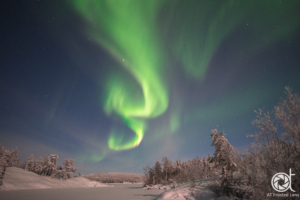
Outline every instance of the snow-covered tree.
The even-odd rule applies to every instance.
[[[172,161],[166,157],[165,156],[162,160],[163,170],[163,178],[167,181],[168,181],[170,177],[173,172],[173,170]]]
[[[27,157],[27,163],[25,169],[29,171],[34,171],[34,157],[32,153],[31,155],[28,159]]]
[[[51,177],[52,178],[54,178],[66,180],[68,179],[67,173],[65,168],[64,170],[61,166],[58,166],[55,171],[56,172],[52,174]]]
[[[162,169],[161,164],[158,160],[155,164],[154,171],[155,169],[155,182],[156,184],[160,184],[162,179]]]
[[[202,169],[203,173],[203,178],[207,178],[208,176],[209,165],[208,161],[206,157],[203,157],[202,163],[203,165],[203,171]]]
[[[154,184],[154,181],[155,171],[151,166],[149,169],[149,184]]]
[[[57,154],[51,154],[50,157],[51,164],[52,162],[55,167],[56,167],[58,159],[59,158]]]
[[[40,175],[42,174],[43,170],[43,159],[44,158],[40,157],[35,161],[34,166],[34,172]]]
[[[65,159],[63,163],[63,164],[65,168],[63,168],[60,166],[56,169],[55,174],[54,172],[51,176],[52,178],[56,178],[66,180],[71,177],[72,173],[76,173],[77,170],[75,166],[74,168],[74,160],[72,159]]]
[[[284,131],[282,135],[283,139],[291,144],[292,149],[290,150],[294,151],[293,158],[290,159],[299,159],[300,155],[300,99],[298,95],[299,94],[292,94],[292,89],[289,87],[285,87],[286,91],[287,98],[281,101],[278,106],[275,107],[275,114],[277,122]]]
[[[52,160],[51,161],[51,157],[49,157],[46,155],[44,159],[43,166],[43,170],[42,174],[48,176],[50,176],[56,172],[56,163],[58,158],[57,154],[56,156],[52,156]]]
[[[149,165],[147,165],[147,166],[143,168],[145,177],[144,184],[144,186],[153,184],[154,171],[153,168],[149,167]]]
[[[2,155],[5,160],[7,164],[7,167],[11,167],[13,163],[12,160],[11,152],[7,149],[5,149],[3,153],[3,155]]]
[[[180,159],[178,160],[174,163],[174,170],[175,168],[174,176],[175,176],[180,173],[181,169],[182,171],[182,167],[181,164],[182,166],[181,161]]]
[[[11,155],[10,156],[11,162],[8,164],[12,164],[7,167],[16,166],[19,164],[17,164],[18,158],[18,152],[19,152],[17,147],[11,151]]]
[[[49,159],[49,156],[48,159],[47,168],[48,176],[52,176],[51,175],[56,173],[56,166],[58,159],[58,155],[56,154],[51,154]]]
[[[43,162],[43,168],[42,175],[44,175],[49,176],[52,174],[49,175],[49,169],[48,164],[50,161],[48,155],[45,155]]]
[[[227,175],[226,171],[228,170],[232,172],[236,170],[236,166],[237,167],[234,161],[235,159],[235,150],[228,141],[225,137],[225,136],[224,132],[218,133],[217,131],[217,127],[212,130],[212,133],[210,137],[211,138],[213,139],[211,146],[215,146],[215,150],[214,157],[211,159],[214,163],[216,168],[217,167],[222,167],[225,173],[224,174],[225,178]]]
[[[8,166],[7,161],[8,160],[7,157],[8,157],[7,155],[9,152],[9,150],[6,150],[4,147],[0,146],[0,187],[3,183],[3,179],[5,174],[6,168]]]
[[[251,123],[260,129],[257,133],[246,136],[256,140],[252,143],[251,154],[247,154],[243,162],[244,163],[240,169],[247,178],[248,183],[251,187],[252,191],[256,192],[252,194],[258,199],[262,199],[267,191],[272,189],[269,182],[275,173],[282,172],[288,173],[290,168],[293,170],[293,174],[300,174],[300,99],[298,94],[292,94],[292,89],[288,87],[285,87],[286,98],[280,101],[274,110],[275,114],[275,120],[269,112],[264,113],[262,109],[255,111],[257,114],[257,119]],[[296,191],[300,191],[300,179],[292,178],[292,182],[291,187]]]
[[[17,154],[18,152],[16,147],[11,153],[8,149],[6,149],[0,145],[0,185],[2,185],[3,181],[2,183],[5,174],[6,168],[9,167],[13,166],[15,163],[17,158]]]
[[[7,165],[7,163],[4,156],[2,156],[4,155],[0,156],[0,187],[3,183],[3,180],[5,173]]]
[[[77,170],[75,166],[74,165],[74,160],[72,159],[68,160],[70,159],[65,159],[63,163],[64,166],[66,171],[67,177],[70,178],[72,174],[72,173],[76,173]]]

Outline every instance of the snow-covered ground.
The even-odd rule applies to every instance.
[[[61,180],[53,179],[48,176],[41,176],[33,172],[27,171],[19,168],[13,167],[7,167],[5,175],[3,181],[3,185],[1,186],[1,190],[12,190],[35,189],[39,189],[62,188],[67,188],[90,187],[110,187],[106,184],[104,184],[96,181],[92,181],[82,177],[76,177],[66,180],[67,181]]]
[[[165,190],[160,196],[158,199],[161,200],[175,199],[182,200],[212,200],[226,200],[230,198],[223,197],[219,197],[217,198],[215,194],[209,187],[210,181],[209,179],[203,179],[195,181],[195,185],[197,185],[193,188],[191,188],[191,183],[189,182],[177,185],[171,186],[156,185],[151,188],[147,187],[143,189],[151,190],[156,189]]]
[[[36,200],[40,199],[47,200],[59,199],[84,200],[90,200],[94,199],[101,200],[161,200],[173,199],[214,200],[222,200],[227,199],[222,197],[216,198],[215,194],[211,191],[208,185],[210,181],[208,179],[204,179],[196,181],[196,188],[190,188],[190,183],[179,184],[174,188],[170,186],[155,185],[154,187],[148,188],[143,188],[143,184],[104,184],[96,181],[92,181],[82,177],[78,177],[72,178],[66,181],[53,179],[49,177],[41,176],[25,170],[13,167],[9,168],[7,168],[0,194],[0,199],[11,200],[17,199],[28,200]]]
[[[64,188],[60,189],[56,188],[52,189],[24,190],[0,191],[0,199],[3,200],[153,200],[158,198],[161,193],[162,192],[158,190],[154,191],[143,190],[143,184],[119,184],[112,187],[108,187],[80,188]]]

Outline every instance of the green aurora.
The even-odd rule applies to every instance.
[[[200,85],[205,79],[206,72],[218,48],[230,33],[240,29],[246,32],[243,28],[245,20],[253,27],[247,33],[253,38],[243,44],[244,52],[236,52],[232,55],[240,57],[255,53],[258,45],[267,47],[277,40],[285,38],[299,27],[299,22],[293,19],[295,1],[282,3],[278,1],[274,2],[262,1],[258,3],[241,1],[179,1],[174,0],[170,1],[153,0],[149,1],[133,0],[75,0],[70,1],[75,9],[87,22],[87,34],[92,36],[94,41],[112,55],[127,74],[117,72],[109,74],[106,84],[105,100],[102,105],[107,115],[116,115],[136,134],[128,140],[126,134],[117,129],[112,130],[108,139],[108,147],[113,150],[122,150],[134,148],[140,144],[147,128],[147,120],[158,117],[162,115],[169,118],[169,132],[174,132],[179,129],[182,124],[188,125],[190,121],[200,120],[211,113],[221,112],[221,116],[225,115],[226,109],[220,109],[241,101],[248,101],[246,97],[236,94],[230,99],[226,99],[225,103],[219,102],[217,107],[204,108],[198,105],[190,105],[190,111],[181,118],[182,112],[178,107],[168,116],[164,113],[168,110],[170,89],[167,75],[172,73],[171,60],[175,58],[179,61],[185,76]],[[237,115],[241,112],[245,112],[250,104],[244,104],[244,106],[232,113]],[[283,16],[281,10],[291,10],[291,16]],[[102,160],[102,156],[95,160]],[[182,101],[177,104],[182,106]],[[265,26],[266,22],[270,26]]]
[[[160,40],[156,33],[156,18],[159,5],[161,1],[114,1],[110,0],[106,1],[86,1],[78,0],[73,2],[78,11],[83,15],[90,24],[101,24],[99,30],[91,31],[94,38],[100,45],[108,50],[115,59],[119,61],[120,65],[130,73],[139,85],[142,91],[134,91],[124,82],[113,75],[108,79],[106,99],[104,104],[104,108],[107,114],[115,113],[121,117],[124,122],[135,132],[136,136],[128,142],[124,142],[120,133],[115,133],[113,130],[108,140],[109,147],[114,150],[122,150],[132,148],[139,145],[143,138],[146,127],[146,119],[155,117],[160,115],[168,108],[168,95],[166,86],[163,80],[162,68],[168,66],[165,62]],[[134,94],[142,92],[142,97]],[[137,96],[140,99],[132,99]]]

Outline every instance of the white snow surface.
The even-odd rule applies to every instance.
[[[176,187],[170,191],[167,191],[162,194],[161,193],[160,199],[171,199],[186,200],[205,199],[216,199],[216,196],[209,187],[208,185],[210,182],[210,180],[208,179],[202,179],[197,181],[196,182],[196,186],[197,187],[193,188],[190,187],[191,183],[189,182],[182,184]]]
[[[150,186],[143,188],[148,190],[157,189],[163,190],[166,192],[164,192],[160,195],[158,199],[161,200],[175,199],[180,200],[224,200],[231,199],[228,197],[217,197],[215,193],[210,189],[209,185],[212,181],[209,179],[203,179],[195,181],[196,186],[193,188],[190,187],[191,183],[189,182],[181,184],[176,184],[167,186],[159,185],[155,185],[151,187]]]
[[[94,187],[112,187],[105,184],[96,181],[92,181],[87,179],[83,177],[77,177],[71,178],[67,180],[60,180],[52,178],[48,176],[42,176],[35,173],[20,168],[14,167],[8,167],[6,170],[5,175],[3,181],[3,185],[1,186],[1,190],[14,190],[35,189],[39,189],[62,188],[74,188],[83,187],[87,188]]]
[[[16,167],[8,167],[6,171],[0,193],[0,199],[12,200],[17,199],[29,200],[42,199],[46,200],[61,199],[65,199],[80,200],[84,199],[89,200],[95,199],[99,200],[103,199],[108,200],[114,199],[119,200],[140,200],[144,199],[153,200],[165,200],[169,199],[188,200],[228,200],[231,198],[225,197],[216,197],[216,196],[209,187],[210,179],[203,179],[196,181],[196,187],[191,189],[190,182],[181,184],[167,185],[168,186],[160,185],[149,186],[143,188],[143,184],[104,184],[96,181],[92,181],[82,177],[77,177],[71,178],[65,181],[63,180],[52,179],[46,176],[42,176]]]

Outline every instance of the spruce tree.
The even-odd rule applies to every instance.
[[[49,164],[50,161],[48,155],[45,155],[43,163],[43,168],[42,175],[50,176],[51,175],[50,172],[49,166],[50,162]]]
[[[11,160],[11,166],[17,166],[18,164],[17,165],[18,157],[18,152],[19,152],[17,147],[11,151],[11,156],[10,154]]]
[[[1,150],[0,159],[0,187],[3,183],[3,180],[5,173],[7,165],[7,164],[4,154],[4,147],[3,149],[0,145],[0,152]]]
[[[3,180],[5,173],[7,165],[7,163],[4,158],[3,156],[1,157],[0,158],[0,187],[3,183]]]
[[[235,157],[235,150],[228,141],[225,137],[225,136],[224,132],[218,133],[217,130],[217,126],[216,128],[212,130],[212,133],[210,137],[211,138],[213,139],[211,146],[215,146],[215,150],[214,157],[210,160],[215,163],[215,167],[222,167],[222,170],[224,170],[224,174],[225,178],[227,176],[226,172],[228,169],[232,173],[236,168],[237,167],[234,161]]]
[[[174,174],[175,176],[179,174],[182,168],[181,160],[179,160],[181,159],[177,160],[174,164],[175,171]]]
[[[27,157],[27,164],[25,168],[26,170],[30,171],[34,171],[34,157],[32,153],[31,155],[28,159]]]
[[[154,168],[155,172],[155,182],[156,184],[160,184],[162,179],[162,170],[161,163],[158,161],[157,161]]]
[[[149,184],[154,184],[154,181],[155,171],[151,166],[149,169]]]
[[[5,149],[3,153],[3,156],[7,164],[7,167],[11,167],[13,164],[11,152],[7,149]]]
[[[163,164],[162,164],[164,168],[163,169],[163,176],[166,181],[168,181],[170,177],[170,176],[172,173],[172,168],[173,170],[172,165],[172,161],[170,160],[166,157],[165,156],[162,160]]]

